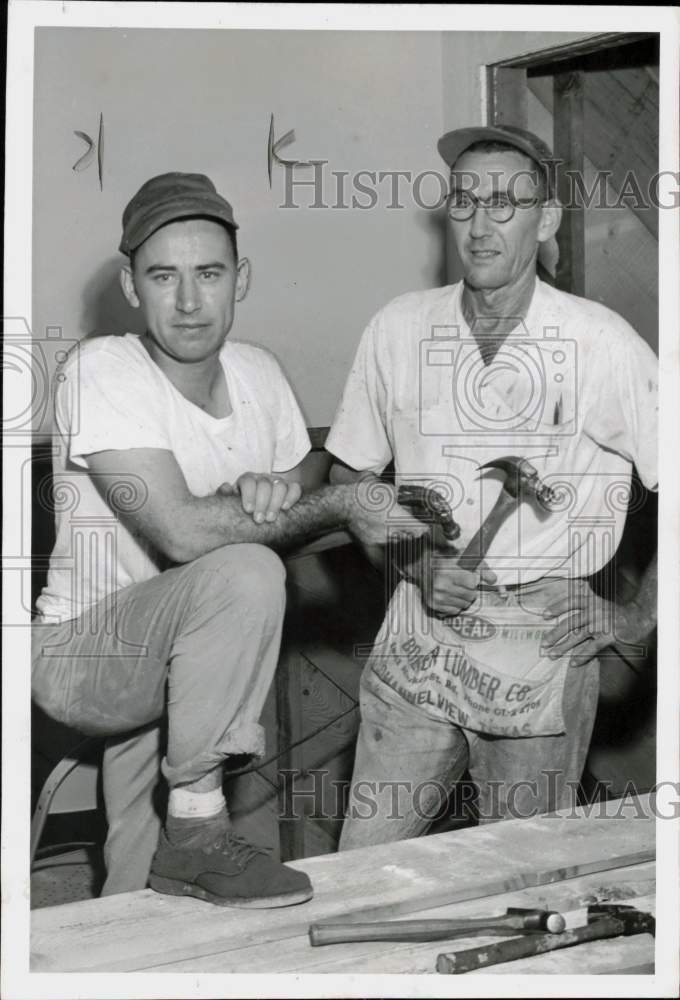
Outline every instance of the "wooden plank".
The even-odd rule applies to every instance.
[[[204,957],[268,942],[285,949],[285,940],[306,933],[309,923],[332,918],[380,919],[436,906],[534,887],[650,860],[654,853],[655,823],[648,796],[619,802],[597,803],[588,819],[580,809],[571,813],[516,820],[296,862],[293,866],[310,874],[316,897],[302,906],[268,911],[221,909],[194,899],[164,896],[149,890],[40,910],[32,913],[32,967],[34,971],[127,971],[191,959],[199,964]]]
[[[586,296],[620,312],[655,351],[658,344],[658,269],[659,247],[658,242],[641,221],[640,215],[625,207],[603,210],[594,207],[586,210]],[[593,190],[594,184],[589,184],[589,190]],[[657,217],[654,209],[651,214]]]
[[[357,705],[358,698],[349,696],[334,680],[326,665],[324,656],[318,657],[319,666],[304,653],[301,657],[300,669],[302,732],[305,737],[324,725],[329,726],[324,731],[323,738],[313,746],[314,738],[306,747],[305,762],[314,766],[333,756],[352,741],[356,733],[358,721],[351,709]],[[360,671],[355,668],[357,687]]]
[[[532,67],[567,61],[597,53],[640,42],[646,42],[654,37],[653,33],[627,33],[604,33],[593,35],[588,35],[585,39],[563,45],[554,46],[532,52],[525,56],[515,56],[510,60],[496,64],[500,66],[509,64],[516,67]]]
[[[288,860],[330,853],[335,850],[343,817],[342,785],[349,783],[355,738],[358,725],[357,699],[347,695],[340,684],[335,683],[328,660],[332,650],[321,648],[323,668],[312,662],[305,653],[300,653],[296,667],[296,678],[290,689],[298,699],[299,727],[298,738],[305,741],[295,751],[288,764],[296,772],[285,776],[285,812],[281,813],[281,825],[293,832],[294,838],[288,846],[297,853],[288,855]],[[350,660],[357,688],[360,672]]]
[[[585,212],[583,207],[573,203],[569,173],[583,176],[584,164],[583,100],[584,84],[584,74],[580,72],[567,72],[554,75],[554,154],[560,165],[557,172],[557,194],[560,201],[565,207],[561,224],[557,237],[560,252],[556,275],[556,285],[559,289],[581,296],[585,295]]]
[[[602,169],[612,171],[613,186],[617,192],[623,190],[629,193],[628,204],[654,236],[658,239],[658,223],[656,209],[645,205],[653,176],[658,171],[659,133],[659,88],[643,67],[627,67],[586,74],[584,95],[587,148],[592,160]],[[629,197],[639,187],[642,198]]]
[[[444,950],[454,950],[444,941],[409,945],[392,942],[366,942],[312,948],[306,933],[286,942],[285,948],[273,949],[271,945],[254,945],[229,954],[205,957],[198,962],[194,960],[155,967],[146,971],[167,972],[239,972],[246,968],[256,968],[278,973],[349,973],[359,971],[363,974],[380,973],[430,973],[434,971],[437,954]],[[655,866],[652,862],[630,869],[623,869],[602,875],[597,873],[547,887],[500,895],[418,912],[410,916],[437,919],[474,918],[503,913],[510,906],[553,908],[563,913],[578,911],[592,902],[608,901],[626,902],[642,907],[641,897],[652,894],[655,882]],[[476,937],[464,943],[460,938],[454,947],[471,947],[482,940]],[[584,917],[579,916],[573,923],[579,923]]]
[[[277,669],[276,680],[278,727],[278,768],[284,771],[298,771],[300,766],[299,759],[300,750],[291,745],[297,742],[301,734],[300,717],[300,666],[303,661],[299,653],[291,648],[282,656]],[[279,822],[280,855],[282,861],[288,861],[301,856],[304,852],[304,820],[295,816],[293,792],[293,782],[289,775],[280,781],[278,796],[280,817]]]
[[[527,73],[524,68],[494,65],[488,68],[488,113],[489,123],[494,125],[505,124],[512,125],[527,129],[528,123]]]
[[[333,836],[332,832],[327,825],[317,822],[312,818],[307,818],[304,826],[305,836],[305,856],[319,856],[334,853],[337,849],[337,836]]]
[[[607,203],[614,204],[622,191],[635,194],[637,183],[644,198],[632,196],[626,200],[626,207],[638,217],[654,238],[658,240],[658,212],[647,200],[651,182],[658,168],[658,140],[659,92],[658,85],[644,67],[629,67],[625,69],[586,73],[584,80],[584,149],[597,170],[609,172],[610,183],[606,189]],[[527,87],[552,115],[554,109],[553,85],[549,76],[528,78]],[[592,205],[601,208],[600,192],[592,180],[586,186],[587,196],[593,191]],[[614,217],[607,216],[609,225]]]
[[[282,719],[288,722],[288,731],[281,740],[282,747],[301,740],[299,747],[290,750],[280,762],[280,769],[288,771],[281,779],[281,808],[284,860],[331,852],[336,844],[342,819],[342,781],[347,782],[351,775],[351,762],[338,755],[353,747],[358,723],[357,701],[361,665],[352,657],[355,643],[372,641],[381,623],[384,611],[383,578],[369,570],[353,545],[287,561],[288,606],[284,634],[282,663],[287,679],[279,675]],[[325,830],[309,829],[308,815],[329,819]],[[321,767],[329,773],[309,775],[308,770]],[[328,763],[335,760],[331,775]]]

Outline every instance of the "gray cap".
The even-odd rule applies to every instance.
[[[453,130],[443,135],[439,140],[437,146],[439,153],[451,169],[463,152],[475,143],[493,141],[508,144],[528,156],[543,168],[551,194],[553,187],[550,165],[555,159],[549,146],[533,133],[525,129],[509,125],[496,125],[494,126],[474,126]]]
[[[238,228],[230,203],[218,194],[212,181],[203,174],[173,172],[157,176],[147,181],[133,197],[125,208],[122,219],[123,233],[119,248],[121,252],[128,255],[157,230],[169,222],[198,216],[210,218],[234,229]]]

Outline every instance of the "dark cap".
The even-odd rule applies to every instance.
[[[498,125],[494,126],[465,127],[448,132],[439,139],[437,146],[439,153],[451,169],[466,149],[478,142],[501,142],[511,146],[528,156],[544,169],[550,187],[551,172],[547,164],[554,160],[552,151],[546,143],[530,131],[512,125]]]
[[[234,219],[232,206],[216,190],[214,185],[206,175],[172,172],[152,178],[141,187],[125,208],[122,219],[123,232],[119,250],[127,256],[163,225],[173,221],[200,216],[210,218],[234,229],[239,228]]]

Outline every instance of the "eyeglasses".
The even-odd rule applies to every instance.
[[[506,223],[512,219],[518,207],[531,207],[544,203],[535,198],[514,199],[505,194],[496,194],[487,199],[480,199],[468,192],[454,192],[450,195],[447,205],[448,217],[454,221],[465,221],[472,218],[478,207],[482,207],[485,211],[488,218],[497,223]]]

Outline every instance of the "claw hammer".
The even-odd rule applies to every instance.
[[[505,915],[475,919],[422,919],[365,923],[316,923],[309,926],[309,938],[312,946],[363,941],[387,941],[420,942],[443,940],[455,937],[465,937],[477,934],[494,935],[511,935],[541,931],[555,934],[564,930],[565,921],[561,913],[535,908],[508,908]]]
[[[632,906],[620,904],[597,904],[587,907],[587,924],[553,935],[548,934],[538,935],[531,938],[516,938],[483,947],[468,949],[455,953],[437,955],[436,972],[447,974],[459,974],[467,972],[593,941],[644,933],[655,934],[655,920],[653,916]]]
[[[499,470],[504,473],[503,485],[497,500],[485,520],[464,550],[457,558],[458,564],[464,569],[475,570],[487,554],[490,544],[510,512],[525,500],[532,500],[548,512],[557,500],[557,492],[541,481],[536,470],[528,461],[517,456],[506,456],[486,463],[479,468]]]
[[[478,531],[460,555],[454,549],[450,550],[462,568],[475,570],[483,560],[495,535],[512,510],[525,500],[532,500],[545,510],[549,512],[557,499],[556,491],[541,481],[536,470],[528,461],[517,456],[506,456],[488,462],[481,466],[481,470],[492,469],[500,471],[504,474],[502,489],[496,502]],[[460,533],[460,528],[453,518],[445,501],[434,490],[412,485],[401,485],[398,491],[398,503],[411,507],[415,516],[422,518],[427,514],[441,525],[446,540],[450,542],[456,539]]]

